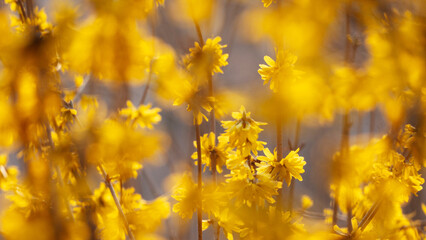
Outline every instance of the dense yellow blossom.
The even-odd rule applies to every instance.
[[[299,149],[292,151],[284,158],[280,160],[277,159],[277,153],[275,149],[273,155],[267,147],[263,151],[266,156],[259,156],[258,159],[266,163],[258,170],[265,173],[270,173],[273,178],[280,181],[285,180],[289,186],[292,178],[298,179],[299,181],[303,181],[303,180],[300,174],[305,172],[302,166],[306,165],[304,158],[298,155]]]
[[[306,0],[294,1],[135,0],[99,0],[54,2],[27,0],[5,0],[0,15],[0,238],[14,240],[38,239],[47,240],[126,240],[193,239],[197,230],[199,239],[372,239],[425,239],[423,194],[426,151],[426,48],[424,16],[425,5],[419,0],[375,1]],[[258,117],[269,124],[255,121],[242,105],[250,106]],[[171,175],[169,189],[163,189],[160,182]],[[176,109],[171,105],[183,105],[190,113]],[[308,161],[314,170],[304,175]],[[264,56],[264,63],[256,67],[259,57]],[[317,198],[328,193],[331,200]],[[259,74],[265,87],[260,88]],[[304,157],[298,154],[303,147]],[[230,111],[241,106],[238,112]]]
[[[227,185],[228,191],[230,192],[231,196],[235,198],[235,202],[236,206],[240,206],[244,204],[250,207],[252,206],[264,206],[266,200],[270,204],[275,203],[273,196],[278,195],[278,191],[282,186],[282,182],[279,182],[272,179],[266,174],[257,174],[254,179],[250,179],[247,175],[236,175],[231,173],[231,178],[227,179],[228,184]]]
[[[239,112],[233,112],[232,117],[236,120],[232,121],[222,121],[222,125],[225,129],[224,137],[228,137],[230,147],[235,148],[242,152],[242,155],[247,156],[251,152],[257,155],[257,151],[263,149],[263,142],[257,141],[258,135],[262,130],[259,126],[267,124],[265,123],[255,121],[250,117],[251,113],[246,111],[244,106],[241,106]]]
[[[208,166],[212,171],[212,159],[215,158],[216,171],[221,174],[223,165],[225,165],[226,161],[227,155],[226,149],[227,147],[226,143],[219,140],[219,142],[216,146],[216,137],[214,133],[210,133],[208,134],[204,134],[201,138],[201,158],[202,164],[205,164],[204,171]],[[194,152],[191,157],[193,159],[197,159],[197,152]],[[194,142],[194,147],[197,147],[195,140]],[[198,164],[198,162],[195,163]]]

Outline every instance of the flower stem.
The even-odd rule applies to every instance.
[[[212,110],[211,108],[209,120],[210,122],[210,133],[214,133],[215,135],[214,142],[214,146],[216,146],[217,142],[216,143],[215,115],[214,102],[210,103]],[[211,152],[210,159],[211,157],[211,161],[212,179],[214,184],[216,184],[217,180],[217,176],[216,161],[217,156],[215,152]],[[210,72],[207,72],[208,84],[208,89],[209,97],[213,98],[214,97],[213,86],[213,78]],[[200,42],[201,48],[204,46],[204,41],[200,26],[199,25],[195,20],[194,23],[198,37]],[[218,225],[216,221],[215,220],[213,224],[215,239],[219,240],[220,227]]]
[[[301,128],[301,120],[299,117],[297,120],[296,127],[295,138],[293,146],[293,149],[289,149],[294,151],[294,150],[298,149],[299,145],[300,134]],[[289,203],[288,208],[291,213],[293,210],[293,203],[295,188],[295,184],[294,177],[291,181],[289,192]]]
[[[197,155],[198,158],[197,171],[198,172],[197,179],[198,192],[199,196],[199,201],[197,213],[197,218],[198,236],[198,240],[202,240],[202,170],[201,149],[200,130],[198,121],[195,115],[194,114],[194,119],[196,134]]]
[[[110,191],[115,203],[121,217],[125,226],[128,236],[130,239],[131,240],[135,240],[135,238],[130,228],[130,226],[124,213],[119,200],[116,193],[114,188],[111,182],[111,180],[110,178],[101,164],[99,164],[99,167],[101,171],[106,184]]]
[[[200,26],[199,25],[195,20],[194,23],[196,30],[200,43],[201,47],[204,45],[204,42]]]
[[[359,225],[359,229],[360,228],[362,232],[365,228],[373,218],[377,212],[381,204],[382,200],[377,200],[364,216]]]
[[[343,116],[342,138],[341,141],[341,156],[340,161],[347,159],[348,156],[349,146],[350,124],[349,119],[349,110],[347,110]],[[348,65],[350,61],[350,44],[351,46],[350,37],[350,5],[349,3],[345,5],[345,43],[344,62]],[[338,201],[338,197],[339,185],[336,188],[335,198],[333,204],[333,219],[332,224],[335,225],[337,221]],[[347,209],[348,214],[347,219],[347,224],[348,230],[352,230],[352,225],[351,221],[352,215],[352,209],[350,204]]]
[[[276,133],[277,151],[277,157],[276,161],[281,161],[281,160],[283,157],[283,144],[282,129],[282,125],[281,118],[277,116]],[[277,210],[281,211],[282,209],[283,193],[283,189],[282,187],[279,191],[279,193],[277,199]]]
[[[152,80],[152,70],[153,60],[151,60],[150,65],[149,71],[148,80],[145,86],[143,94],[139,103],[139,105],[143,105],[145,103],[147,96],[148,91],[150,86],[150,84]]]
[[[374,134],[375,117],[375,113],[373,109],[370,113],[370,118],[369,133],[369,139],[371,140],[373,138]]]
[[[345,114],[343,116],[342,130],[341,149],[341,154],[340,161],[344,161],[348,157],[349,153],[349,144],[350,128],[351,126],[349,118],[349,111],[347,110]],[[338,203],[338,198],[339,186],[336,187],[336,188],[334,200],[333,205],[333,219],[332,223],[334,227],[337,221]],[[352,213],[352,209],[348,207],[347,212],[348,210],[348,215],[351,215],[346,219],[352,218],[351,213]],[[350,230],[352,227],[350,219],[347,225]]]

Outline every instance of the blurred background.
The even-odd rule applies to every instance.
[[[259,0],[213,0],[215,6],[209,19],[200,25],[204,39],[220,36],[225,46],[223,52],[229,54],[228,65],[222,68],[224,74],[216,74],[213,78],[215,94],[222,96],[226,101],[226,114],[216,121],[216,134],[224,132],[219,120],[231,120],[230,112],[238,111],[242,104],[256,121],[268,123],[258,139],[267,142],[267,147],[272,150],[276,145],[274,118],[264,113],[271,93],[268,85],[264,85],[258,72],[259,64],[265,64],[264,55],[270,56],[275,59],[276,42],[268,31],[284,31],[286,45],[298,58],[295,66],[305,72],[319,70],[321,77],[331,76],[327,66],[345,63],[345,43],[348,36],[356,43],[351,64],[356,69],[362,71],[366,69],[372,57],[366,42],[367,23],[388,16],[409,11],[419,19],[423,19],[422,26],[424,31],[425,20],[425,2],[419,0],[383,1],[334,1],[318,0],[282,1],[282,21],[273,22],[265,20],[277,6],[275,2],[268,8],[263,9],[263,3]],[[343,124],[342,120],[344,111],[337,107],[330,113],[316,113],[303,115],[300,127],[300,142],[303,146],[299,153],[307,162],[302,182],[295,182],[294,205],[300,208],[302,194],[308,195],[313,199],[312,218],[318,219],[323,218],[323,208],[331,208],[330,190],[331,164],[334,154],[340,150]],[[155,80],[147,91],[147,98],[145,102],[161,108],[162,120],[156,128],[168,135],[167,150],[161,154],[157,155],[155,161],[145,164],[137,179],[133,179],[127,184],[133,186],[147,201],[162,195],[170,196],[170,189],[164,184],[169,175],[191,169],[196,176],[196,169],[190,156],[196,151],[193,144],[195,133],[191,115],[186,110],[184,105],[172,107],[172,102],[157,98]],[[194,25],[181,19],[176,5],[180,1],[174,0],[165,0],[164,4],[140,26],[142,30],[148,32],[173,48],[178,58],[184,57],[199,39]],[[388,133],[391,125],[386,108],[383,104],[379,103],[371,107],[359,110],[351,109],[349,115],[351,125],[350,132],[350,145],[356,144],[365,146],[371,138],[379,138]],[[138,104],[146,88],[146,82],[119,87],[93,78],[82,93],[97,96],[108,106],[109,113],[117,110],[116,102],[125,96],[135,104]],[[294,142],[297,122],[301,117],[289,110],[293,108],[290,102],[278,108],[285,116],[283,129],[284,147],[284,157],[290,150],[287,141]],[[420,207],[425,201],[425,194],[423,189],[417,197],[413,197],[403,210],[407,213],[415,213],[414,219],[426,219]],[[78,10],[77,25],[84,22],[94,11],[86,1],[66,1]],[[186,229],[173,227],[167,230],[172,236],[179,236],[183,239],[196,239],[196,221]],[[40,1],[34,1],[37,6],[45,8],[48,21],[54,18],[54,13],[59,1]],[[406,117],[402,124],[417,125],[420,108],[412,107],[405,109]],[[309,103],[330,94],[322,88],[308,90],[315,95],[314,99],[298,99]],[[384,85],[389,80],[385,77],[372,83],[365,83],[371,88],[377,88],[381,81]],[[201,134],[210,132],[208,123],[202,123]],[[169,224],[183,224],[176,218],[170,218]],[[284,202],[289,197],[288,188],[284,187]],[[350,25],[350,37],[345,31],[346,24]],[[209,178],[211,172],[205,171],[204,177]],[[352,6],[349,11],[345,7],[347,2]],[[2,1],[1,8],[8,8]],[[328,80],[322,83],[333,85]],[[70,78],[65,73],[63,79]],[[423,167],[422,176],[426,173]]]

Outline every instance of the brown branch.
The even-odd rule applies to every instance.
[[[198,236],[198,240],[202,240],[202,168],[201,149],[200,130],[197,118],[194,114],[194,122],[196,133],[197,156],[198,157],[197,172],[198,173],[197,180],[198,191],[199,197],[199,201],[197,213],[197,218]]]
[[[111,180],[110,178],[101,164],[99,164],[99,167],[101,171],[105,182],[110,191],[120,215],[122,219],[125,226],[126,231],[128,236],[131,240],[135,240],[135,238],[130,228],[130,226],[124,213],[119,200],[116,193],[114,188],[111,182]]]

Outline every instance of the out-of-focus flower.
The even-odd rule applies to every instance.
[[[208,38],[205,44],[202,46],[197,42],[195,42],[195,47],[190,49],[190,54],[185,57],[184,61],[188,69],[196,75],[205,77],[207,73],[213,75],[216,73],[223,73],[221,67],[228,65],[227,59],[229,55],[227,54],[223,54],[222,48],[226,48],[226,45],[220,45],[221,37],[215,37],[214,39]]]
[[[288,51],[278,50],[276,53],[276,62],[270,56],[265,56],[264,59],[267,64],[259,64],[260,68],[258,71],[264,81],[264,85],[270,82],[270,89],[277,93],[280,89],[280,87],[285,88],[285,82],[295,79],[299,78],[301,71],[296,70],[294,66],[297,60],[297,56],[296,56]]]
[[[174,187],[173,192],[171,196],[179,202],[173,205],[173,212],[177,213],[183,218],[190,219],[196,210],[199,205],[200,201],[200,195],[197,184],[192,180],[192,174],[186,173],[178,179],[176,184]]]
[[[127,108],[121,109],[120,111],[120,115],[127,117],[127,123],[131,124],[133,126],[137,124],[141,127],[143,128],[148,127],[146,128],[152,129],[153,125],[161,121],[161,115],[157,114],[162,110],[158,108],[151,108],[151,104],[145,105],[141,105],[136,109],[133,105],[131,101],[127,101]]]

